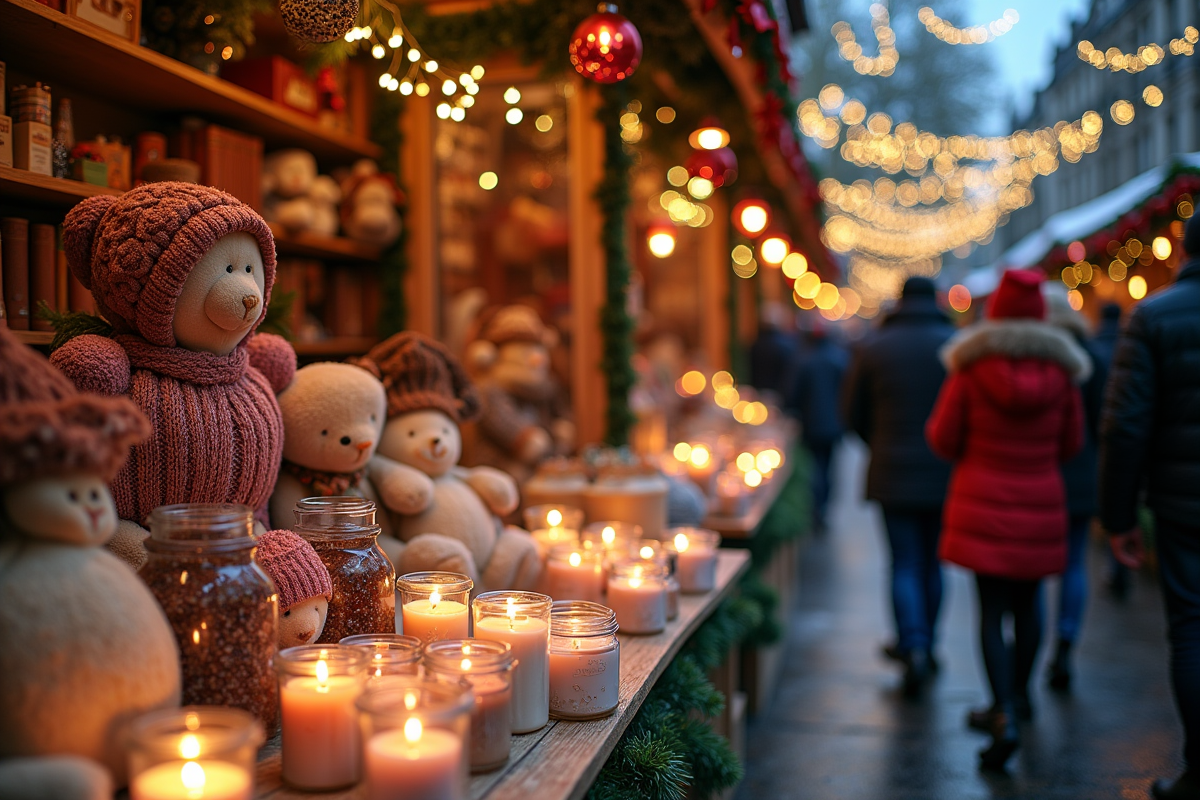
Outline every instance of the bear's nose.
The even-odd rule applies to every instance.
[[[258,305],[259,299],[257,295],[253,294],[243,295],[242,302],[247,311],[254,309]]]
[[[436,445],[440,443],[440,437],[433,437],[431,441],[433,445]]]
[[[352,441],[350,436],[344,436],[339,440],[342,445],[350,445]]]
[[[366,440],[356,444],[356,447],[360,452],[370,448],[374,443],[370,440]]]

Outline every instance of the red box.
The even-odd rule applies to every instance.
[[[190,133],[190,153],[180,155],[195,161],[201,166],[201,183],[226,191],[249,205],[257,211],[261,211],[263,141],[259,138],[214,125],[208,125]],[[189,133],[185,132],[180,139],[189,139]]]
[[[221,77],[230,82],[247,89],[295,111],[315,118],[319,111],[319,97],[314,83],[301,67],[279,56],[269,56],[224,64],[221,69]]]

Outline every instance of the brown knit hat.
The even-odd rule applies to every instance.
[[[498,346],[514,341],[534,343],[549,346],[553,337],[553,332],[544,324],[536,311],[528,306],[516,304],[485,311],[480,326],[480,337]]]
[[[0,486],[41,477],[74,474],[94,474],[110,482],[127,459],[129,448],[146,438],[151,432],[149,423],[132,402],[125,398],[110,398],[79,393],[65,376],[53,368],[43,356],[21,343],[5,328],[0,328]]]
[[[422,334],[414,332],[401,332],[377,345],[363,357],[351,361],[380,377],[387,392],[389,418],[405,413],[427,409],[441,410],[460,424],[474,419],[480,411],[480,402],[476,392],[460,363],[443,344]]]
[[[247,205],[231,195],[211,187],[179,182],[147,183],[120,196],[98,195],[79,203],[66,216],[63,228],[64,247],[72,273],[92,292],[99,310],[119,333],[137,333],[154,345],[174,347],[173,320],[176,302],[193,267],[221,237],[234,232],[246,232],[257,238],[264,263],[264,308],[269,302],[276,266],[274,239],[265,221]]]
[[[259,537],[255,558],[258,564],[273,580],[279,593],[279,612],[286,611],[298,603],[309,598],[323,596],[328,600],[332,598],[332,583],[327,569],[313,547],[299,535],[287,530],[278,529],[265,532]]]

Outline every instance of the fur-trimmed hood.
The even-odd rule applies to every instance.
[[[1053,362],[1062,366],[1076,383],[1085,383],[1092,373],[1091,358],[1066,330],[1046,322],[1024,319],[1007,320],[985,320],[959,331],[940,350],[940,357],[948,372],[961,371],[982,358],[997,355],[1015,359],[1034,359]]]

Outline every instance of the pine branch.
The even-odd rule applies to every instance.
[[[43,299],[38,304],[35,314],[36,317],[50,322],[56,332],[49,346],[51,353],[75,337],[88,334],[110,337],[114,328],[100,316],[78,311],[59,312],[51,309]]]

